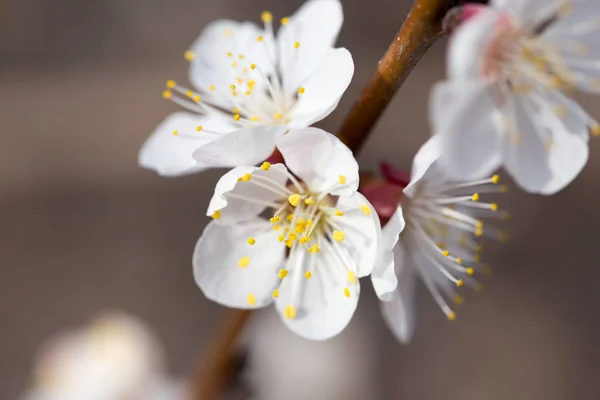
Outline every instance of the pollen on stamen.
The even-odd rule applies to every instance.
[[[209,87],[210,91],[215,91],[215,89],[216,89],[214,85],[212,85]]]
[[[263,162],[262,166],[261,164],[261,169],[265,171],[269,170],[271,166],[271,163],[267,162]]]
[[[247,256],[245,256],[241,258],[240,259],[238,262],[238,266],[241,268],[245,268],[249,265],[250,261],[250,258]]]
[[[175,130],[172,132],[173,136],[177,136],[178,135],[178,131],[176,130]]]
[[[345,297],[350,298],[351,293],[349,289],[350,288],[345,287],[347,288],[344,288],[344,293]]]
[[[253,71],[256,67],[256,63],[255,65],[254,63],[250,65],[250,67]]]
[[[305,276],[306,279],[310,279],[312,277],[312,273],[310,271],[306,271]]]
[[[288,200],[291,205],[295,207],[298,205],[301,199],[301,196],[298,194],[293,194],[288,197]]]
[[[279,296],[279,290],[274,290],[272,295],[273,297],[274,298],[278,298]]]
[[[590,127],[590,129],[593,135],[597,136],[600,135],[600,124],[596,123],[593,123]]]
[[[308,252],[311,253],[316,253],[320,252],[320,248],[318,243],[315,244],[309,248],[308,247]]]
[[[163,91],[163,98],[168,99],[170,99],[172,95],[172,92],[168,90],[164,90],[166,91]]]
[[[192,98],[194,94],[193,93],[191,90],[189,90],[186,92],[186,96],[189,98]]]
[[[366,216],[367,216],[371,215],[371,211],[369,207],[366,205],[364,204],[360,206],[360,208]]]
[[[263,40],[263,35],[262,37],[261,35],[257,37],[257,41],[260,42],[264,41]]]
[[[278,277],[281,279],[282,279],[288,276],[288,270],[284,269],[280,269],[278,273]]]
[[[232,52],[228,52],[226,53],[227,57],[233,57],[233,53]]]
[[[216,210],[212,215],[211,217],[216,220],[220,219],[221,215],[221,214],[220,210]]]
[[[456,313],[452,311],[451,311],[447,313],[447,319],[450,321],[454,321],[456,318]]]
[[[498,205],[495,203],[491,203],[490,205],[490,209],[493,211],[497,211],[498,209]]]
[[[298,49],[300,46],[300,42],[295,42],[294,44],[294,48]]]
[[[233,117],[235,121],[239,121],[240,119],[240,115],[238,114],[234,114]]]
[[[462,279],[458,279],[456,282],[456,286],[459,287],[461,287],[464,283]]]
[[[289,319],[294,319],[296,316],[296,309],[294,306],[290,305],[286,307],[284,311],[284,316]]]
[[[176,82],[173,80],[168,80],[166,84],[166,85],[169,89],[173,89],[176,85]]]
[[[346,177],[343,175],[339,175],[339,183],[343,185],[344,184],[346,184]]]
[[[192,50],[188,50],[184,52],[184,57],[186,61],[190,62],[195,59],[195,55]]]
[[[270,217],[270,222],[272,223],[276,223],[280,221],[280,215],[277,215],[275,216],[271,218]]]
[[[493,175],[491,179],[491,180],[493,184],[497,184],[499,182],[500,178],[500,176],[498,175]]]
[[[478,193],[474,193],[471,197],[471,200],[475,202],[477,202],[479,199],[479,195]]]
[[[195,95],[193,98],[193,101],[197,103],[201,101],[201,97],[199,95]]]
[[[336,241],[340,242],[344,241],[345,237],[345,233],[341,231],[335,230],[333,232],[333,237]]]
[[[466,270],[466,273],[469,275],[473,275],[474,273],[474,268],[470,267],[469,266]]]
[[[277,120],[281,119],[282,116],[281,113],[276,113],[272,116]]]
[[[314,205],[315,203],[315,201],[311,198],[313,197],[309,197],[307,198],[306,198],[304,202],[306,203],[304,204],[310,205]]]
[[[462,296],[458,295],[457,295],[453,298],[453,302],[458,305],[462,305],[464,302],[464,298]]]
[[[240,178],[245,182],[247,182],[251,180],[252,176],[252,174],[250,173],[248,173],[244,175]]]
[[[230,37],[232,34],[232,30],[228,28],[227,28],[224,33],[226,37]]]
[[[247,303],[250,305],[254,305],[256,304],[256,300],[255,296],[251,293],[250,292],[247,296]]]
[[[267,11],[263,11],[261,14],[261,20],[265,23],[271,23],[273,18],[273,16],[271,12]]]
[[[278,239],[279,242],[283,242],[285,238],[284,235],[280,235],[279,234]]]
[[[257,241],[253,238],[251,237],[247,239],[247,243],[251,245],[254,245],[256,242]]]
[[[334,214],[337,216],[344,216],[344,212],[338,209],[334,211]]]
[[[289,23],[290,19],[289,17],[283,17],[280,22],[281,22],[282,25],[285,25]]]
[[[448,257],[449,256],[449,252],[448,250],[444,250],[443,252],[442,250],[442,254],[444,257]]]
[[[358,281],[356,276],[353,271],[348,271],[347,274],[347,279],[349,283],[354,284]]]
[[[458,257],[460,258],[456,258],[455,262],[458,264],[462,264],[462,258]]]
[[[299,87],[298,89],[298,93],[300,94],[304,94],[305,92],[305,88],[303,87]]]

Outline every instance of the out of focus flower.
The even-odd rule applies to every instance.
[[[265,163],[260,167],[237,167],[223,176],[218,183],[207,214],[215,218],[205,230],[196,246],[193,262],[196,282],[208,298],[229,307],[253,309],[274,303],[285,324],[294,332],[309,339],[322,340],[338,334],[349,322],[357,305],[360,289],[358,278],[370,274],[377,258],[380,229],[379,220],[371,205],[357,190],[359,177],[357,163],[350,150],[333,135],[315,128],[291,131],[276,144],[287,165]]]
[[[212,167],[230,167],[242,165],[254,165],[266,159],[274,150],[276,141],[290,129],[307,127],[327,116],[335,107],[351,80],[354,69],[352,57],[346,49],[333,47],[343,20],[341,3],[337,0],[309,0],[293,16],[280,19],[281,26],[275,36],[271,12],[262,12],[263,28],[247,21],[242,23],[229,20],[219,20],[207,26],[185,55],[190,62],[190,79],[195,89],[185,88],[173,81],[168,81],[163,95],[189,111],[174,113],[159,125],[140,151],[139,162],[143,167],[155,170],[162,175],[172,176],[196,172]]]
[[[383,229],[382,248],[394,248],[394,261],[381,264],[373,271],[372,278],[376,289],[379,281],[387,282],[394,271],[398,281],[397,290],[380,297],[384,300],[381,304],[383,314],[388,326],[400,341],[408,343],[414,332],[413,298],[415,279],[419,275],[449,320],[454,320],[456,315],[449,303],[461,304],[465,299],[455,291],[457,287],[466,286],[479,291],[482,286],[474,278],[475,273],[488,271],[490,267],[480,261],[482,246],[477,240],[484,235],[501,240],[507,240],[507,234],[491,226],[484,226],[483,218],[506,218],[507,214],[499,210],[497,204],[480,202],[481,194],[506,191],[506,187],[498,183],[499,179],[497,175],[477,181],[456,181],[448,179],[440,167],[440,135],[430,139],[418,152],[414,159],[410,183],[405,187],[396,212]],[[370,191],[367,187],[365,194],[370,197]]]
[[[63,334],[47,344],[42,350],[37,361],[34,376],[33,387],[23,399],[31,400],[184,400],[184,390],[181,384],[164,376],[164,358],[161,347],[156,337],[139,321],[121,313],[111,313],[99,318],[90,325],[81,330]]]
[[[587,161],[589,131],[600,135],[600,125],[587,114],[578,104],[564,94],[574,89],[594,93],[600,92],[600,35],[600,3],[596,0],[492,0],[490,6],[467,6],[462,9],[463,22],[451,39],[448,55],[448,81],[438,84],[432,95],[431,117],[436,132],[442,132],[444,153],[440,161],[451,176],[460,179],[478,179],[488,175],[502,164],[521,187],[527,191],[550,194],[560,190],[577,176]]]

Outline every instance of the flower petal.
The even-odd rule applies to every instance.
[[[289,276],[283,279],[279,292],[279,296],[275,302],[277,310],[282,317],[283,322],[290,330],[307,339],[314,340],[325,340],[338,334],[346,327],[353,315],[357,305],[360,292],[359,282],[349,283],[343,266],[336,260],[331,251],[329,242],[324,242],[320,252],[310,254],[304,250],[296,251],[288,261],[288,268],[291,272]],[[311,279],[306,279],[303,275],[305,270],[312,261],[314,265]]]
[[[315,128],[307,128],[292,131],[278,141],[277,146],[281,152],[289,169],[306,183],[312,191],[319,192],[329,191],[329,193],[336,195],[347,195],[356,191],[359,183],[358,164],[351,151],[335,136],[325,131]],[[345,183],[337,185],[340,181],[340,175]]]
[[[434,135],[424,144],[420,148],[414,158],[411,171],[411,179],[409,183],[403,191],[408,197],[413,197],[418,186],[421,180],[439,158],[441,154],[441,135]]]
[[[267,208],[269,203],[286,197],[286,193],[276,189],[272,190],[266,189],[264,186],[284,188],[288,178],[287,170],[283,164],[274,164],[266,171],[259,167],[236,167],[221,177],[215,188],[215,192],[210,202],[207,212],[207,216],[212,216],[219,210],[218,223],[238,222],[255,217]],[[243,177],[250,178],[246,182]],[[267,178],[270,182],[265,182]]]
[[[345,234],[345,240],[339,243],[340,247],[345,250],[347,257],[355,262],[356,266],[356,271],[359,277],[366,276],[371,273],[377,261],[381,237],[381,227],[379,219],[375,210],[369,202],[362,194],[356,192],[349,196],[340,196],[335,207],[344,211],[344,215],[332,217],[334,222]]]
[[[256,218],[247,222],[229,226],[217,224],[213,221],[207,226],[199,240],[194,251],[193,261],[195,281],[208,299],[229,307],[248,309],[264,307],[272,302],[273,291],[279,284],[277,272],[284,260],[286,247],[277,241],[277,233],[272,230],[268,221]],[[255,245],[250,245],[247,241],[249,237],[255,238]]]
[[[263,35],[263,30],[253,23],[228,20],[217,20],[206,26],[200,35],[190,48],[194,55],[194,59],[190,62],[189,79],[195,87],[211,98],[211,102],[227,107],[231,106],[230,101],[223,96],[213,95],[210,87],[214,85],[218,90],[228,90],[229,86],[234,83],[239,71],[231,67],[233,58],[243,54],[244,62],[249,65],[254,62],[266,74],[271,72],[273,68],[264,44],[257,41],[258,36]]]
[[[323,64],[310,76],[304,80],[299,82],[298,86],[292,85],[293,90],[297,90],[300,86],[304,88],[304,93],[299,95],[299,102],[290,114],[291,121],[290,127],[302,128],[310,125],[324,118],[334,110],[351,81],[354,71],[354,64],[350,52],[343,48],[329,50],[325,56]]]
[[[454,80],[439,84],[434,88],[431,101],[431,118],[435,131],[440,135],[442,156],[440,161],[448,175],[459,180],[472,180],[489,176],[494,170],[498,168],[502,160],[500,136],[498,129],[493,120],[497,107],[495,101],[493,84],[488,82],[473,80]]]
[[[395,246],[394,255],[398,280],[398,288],[390,294],[389,301],[384,301],[380,303],[381,310],[385,323],[393,334],[401,343],[406,344],[411,340],[414,334],[415,325],[414,304],[414,292],[416,280],[416,275],[413,267],[407,264],[406,260],[403,256],[404,249],[400,246]]]
[[[405,221],[402,214],[402,210],[399,206],[397,210],[382,230],[382,237],[380,245],[380,251],[379,258],[376,265],[371,274],[371,278],[374,289],[377,295],[381,300],[388,301],[393,297],[392,292],[397,288],[398,282],[395,271],[394,253],[393,250],[398,241],[399,235],[405,227]]]
[[[477,14],[460,25],[451,38],[448,49],[447,72],[450,78],[473,79],[481,76],[483,72],[483,61],[493,36],[495,28],[502,20],[504,14],[490,7],[488,7]]]
[[[259,126],[255,127],[240,129],[221,136],[221,137],[200,147],[193,153],[193,157],[198,164],[207,167],[232,167],[240,165],[251,165],[256,164],[264,160],[270,156],[274,149],[277,141],[285,132],[287,128],[284,126]]]
[[[199,147],[209,143],[218,138],[218,134],[202,132],[197,132],[196,127],[211,125],[211,130],[226,131],[228,127],[220,122],[205,117],[183,112],[177,112],[166,118],[156,129],[140,150],[138,161],[142,167],[154,170],[161,175],[170,176],[184,175],[206,169],[205,165],[198,164],[192,157],[193,152]]]
[[[324,66],[329,51],[334,45],[343,22],[343,14],[341,2],[337,0],[312,0],[304,3],[300,9],[290,17],[289,23],[281,27],[277,39],[277,44],[280,56],[280,65],[283,76],[284,83],[288,89],[295,90],[304,84],[306,80]],[[299,43],[299,47],[295,48],[295,42]]]

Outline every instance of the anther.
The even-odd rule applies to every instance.
[[[358,281],[356,276],[353,271],[348,271],[347,274],[347,278],[349,283],[354,284]]]
[[[247,301],[249,305],[254,305],[256,304],[256,300],[255,296],[251,293],[250,292],[247,296]]]
[[[448,250],[444,250],[443,252],[442,250],[442,255],[446,257],[449,256],[449,252]]]
[[[224,33],[226,37],[230,37],[232,34],[232,30],[228,28],[227,28]]]
[[[263,162],[262,166],[261,164],[261,169],[265,171],[269,170],[271,166],[271,163],[267,162]]]
[[[491,202],[490,207],[492,211],[497,211],[498,209],[498,205],[496,203],[492,203]]]
[[[189,89],[186,93],[186,95],[188,98],[192,98],[193,96],[193,92],[190,90]]]
[[[469,275],[473,275],[474,273],[474,269],[472,267],[468,267],[466,270],[466,273]]]
[[[256,241],[254,238],[250,237],[251,238],[248,238],[247,242],[249,243],[247,244],[253,245],[257,242]]]
[[[456,281],[456,285],[457,287],[461,287],[464,283],[462,279],[460,279]]]
[[[168,99],[170,99],[172,95],[172,92],[168,90],[164,90],[166,91],[163,91],[163,98]]]
[[[312,277],[312,273],[310,271],[306,271],[305,276],[306,279],[310,279]]]
[[[593,135],[597,136],[600,135],[600,124],[596,123],[595,123],[590,126],[590,129]]]
[[[288,274],[288,271],[285,269],[280,269],[278,273],[278,277],[281,279],[285,278]]]
[[[295,207],[298,205],[301,199],[301,196],[298,194],[293,194],[288,197],[288,200],[291,205]]]
[[[220,210],[216,210],[212,215],[211,217],[216,220],[220,219],[221,218],[221,214]]]
[[[286,307],[284,311],[284,316],[289,319],[292,319],[296,317],[296,308],[293,306],[290,305]]]
[[[276,113],[272,116],[277,120],[281,119],[281,115],[282,117],[281,113]]]
[[[268,11],[263,11],[261,14],[261,20],[265,23],[271,23],[273,18],[272,13]]]
[[[339,183],[343,185],[346,184],[346,177],[343,175],[339,175]]]
[[[199,95],[195,95],[193,98],[193,101],[197,103],[201,101],[201,97]]]
[[[200,124],[199,127],[198,125],[196,129],[199,133],[200,132],[204,129],[203,128]]]
[[[457,295],[453,298],[453,302],[458,305],[460,305],[464,303],[464,298],[462,296],[458,295]]]
[[[271,218],[270,217],[270,222],[275,223],[279,222],[280,220],[280,215],[277,215],[275,216]]]
[[[231,52],[227,52],[227,57],[233,57],[233,53]]]
[[[344,216],[344,212],[342,212],[342,211],[338,209],[339,210],[335,210],[334,214],[337,216]]]
[[[344,241],[345,237],[345,233],[341,231],[335,230],[333,232],[333,237],[336,241],[340,242]]]
[[[285,235],[279,235],[278,237],[278,241],[281,242],[283,242],[285,237],[283,236]]]
[[[173,136],[177,136],[178,135],[178,131],[176,130],[175,129],[172,133]]]
[[[305,92],[305,88],[303,87],[299,87],[298,92],[300,94],[304,94]]]
[[[471,198],[472,201],[477,202],[479,199],[479,195],[478,193],[474,193]]]
[[[194,53],[190,50],[188,50],[184,52],[184,57],[186,61],[191,62],[195,57]]]
[[[176,86],[176,82],[173,80],[168,80],[166,84],[167,87],[171,89],[175,87]]]
[[[371,214],[371,210],[370,209],[367,205],[364,204],[360,206],[360,208],[366,216],[369,216]]]
[[[456,318],[456,313],[452,311],[450,311],[447,315],[447,319],[450,321],[454,321]]]
[[[278,290],[274,290],[273,293],[273,298],[278,298],[279,296],[279,292]]]
[[[234,114],[233,117],[235,121],[239,121],[240,119],[240,115],[238,114]]]
[[[256,63],[255,65],[254,63],[250,65],[250,67],[253,71],[256,67]]]
[[[263,36],[258,36],[257,39],[258,42],[262,42],[263,40]]]
[[[249,265],[250,261],[250,258],[247,256],[243,256],[238,262],[238,266],[241,268],[245,268]]]
[[[210,91],[215,91],[215,89],[216,89],[214,85],[212,85],[209,87]]]
[[[345,287],[347,288],[344,288],[344,293],[345,297],[349,298],[351,294],[349,288]]]
[[[304,202],[306,203],[304,204],[310,205],[314,205],[315,203],[315,201],[311,198],[313,197],[309,197],[307,198],[306,198]]]
[[[295,42],[294,44],[294,48],[298,49],[300,47],[300,43],[299,42]]]
[[[252,174],[250,173],[248,173],[242,176],[242,180],[245,182],[247,182],[251,180]]]
[[[460,258],[456,258],[455,262],[458,264],[462,264],[462,258],[458,257]]]
[[[500,178],[500,176],[498,175],[493,175],[491,179],[491,180],[493,184],[497,184],[499,182]]]
[[[281,22],[282,25],[285,25],[289,23],[290,19],[289,17],[283,17],[280,22]]]

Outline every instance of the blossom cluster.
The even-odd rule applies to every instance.
[[[416,280],[419,276],[449,320],[457,318],[452,305],[464,302],[457,290],[462,285],[477,290],[482,287],[474,277],[490,269],[481,259],[481,236],[505,241],[507,233],[483,222],[509,216],[496,203],[482,201],[487,194],[507,191],[494,171],[503,167],[520,188],[532,193],[553,194],[576,178],[588,159],[588,134],[600,134],[600,125],[567,95],[574,89],[592,93],[600,91],[600,48],[595,40],[600,24],[600,4],[595,0],[492,0],[488,6],[466,4],[457,10],[447,57],[447,79],[432,88],[430,118],[434,134],[415,155],[410,176],[384,164],[384,183],[359,187],[359,166],[352,153],[335,135],[310,126],[332,113],[353,77],[354,67],[350,51],[334,46],[343,18],[340,0],[308,0],[294,15],[276,21],[270,12],[261,13],[262,26],[222,19],[209,25],[184,55],[190,63],[191,90],[170,79],[162,95],[184,108],[161,123],[140,151],[139,164],[166,176],[178,176],[217,167],[233,167],[218,182],[206,213],[213,219],[202,233],[193,254],[194,278],[206,297],[230,308],[254,309],[274,304],[285,325],[302,337],[320,341],[340,333],[350,321],[358,303],[361,277],[369,277],[380,300],[383,316],[396,338],[407,343],[414,331],[413,297]]]

